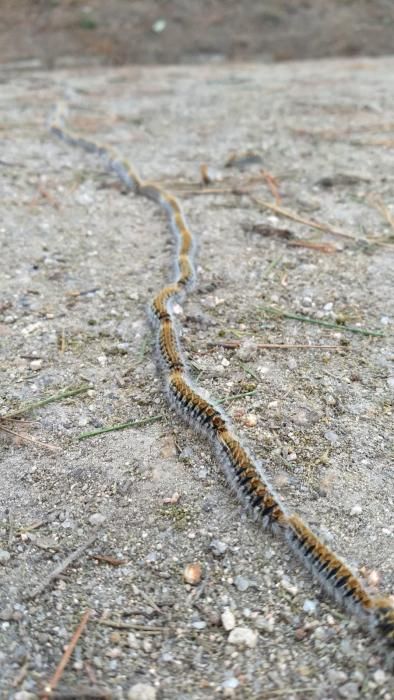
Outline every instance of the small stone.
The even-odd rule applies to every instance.
[[[356,698],[360,698],[359,692],[359,688],[358,684],[352,682],[348,682],[338,688],[338,692],[341,698],[349,699]]]
[[[281,586],[289,593],[293,596],[294,596],[298,593],[298,589],[296,585],[292,584],[291,583],[286,577],[283,577],[280,582]]]
[[[254,414],[247,414],[244,419],[243,422],[246,427],[255,427],[257,424],[257,416]]]
[[[8,621],[12,619],[13,619],[13,609],[10,607],[5,607],[4,609],[0,610],[0,620],[4,621]]]
[[[360,504],[356,504],[351,508],[350,513],[351,516],[356,516],[361,514],[362,512],[362,507]]]
[[[187,565],[184,570],[183,577],[185,582],[191,585],[197,585],[201,580],[202,575],[202,571],[201,566],[199,562],[195,562]]]
[[[326,630],[322,627],[318,627],[314,630],[313,637],[321,641],[325,640],[327,636]]]
[[[135,650],[140,648],[140,643],[135,634],[136,633],[130,632],[127,637],[127,643],[130,648],[135,649]]]
[[[106,519],[104,515],[100,513],[94,513],[89,517],[89,521],[91,525],[96,526],[103,524],[105,520]]]
[[[219,557],[223,556],[227,549],[228,545],[224,542],[217,539],[213,539],[215,540],[212,540],[209,546],[214,556]]]
[[[229,644],[232,644],[238,646],[245,646],[251,648],[255,648],[257,643],[258,636],[256,632],[249,628],[245,627],[235,627],[230,633],[228,639]]]
[[[9,561],[11,557],[10,553],[6,550],[0,549],[0,564],[4,565]]]
[[[329,430],[324,433],[324,438],[332,444],[335,444],[338,440],[339,439],[337,434],[333,431]]]
[[[303,605],[303,610],[308,614],[313,614],[316,612],[317,602],[318,601],[314,600],[306,599]]]
[[[225,680],[222,685],[223,695],[223,697],[227,698],[231,698],[234,697],[235,693],[235,689],[237,688],[239,684],[239,680],[235,677],[234,676]]]
[[[234,615],[229,608],[226,608],[222,614],[221,616],[221,620],[223,627],[226,631],[230,631],[234,629],[236,624],[235,618]]]
[[[230,363],[228,359],[224,357],[221,362],[221,363],[223,367],[227,367],[231,364]]]
[[[251,583],[248,579],[240,575],[237,575],[234,579],[234,584],[237,589],[241,592],[245,591],[250,587]]]
[[[275,628],[275,622],[273,617],[265,617],[261,615],[256,617],[254,623],[256,628],[271,635]]]
[[[41,369],[42,367],[42,359],[35,359],[30,362],[30,369],[34,371],[37,371]]]
[[[244,342],[239,348],[237,352],[238,358],[242,361],[248,361],[252,360],[255,356],[258,348],[255,342],[249,340]]]
[[[151,685],[143,683],[137,683],[130,688],[127,696],[128,700],[156,700],[156,689]]]
[[[201,620],[197,620],[192,623],[192,627],[198,630],[200,630],[205,629],[207,625],[206,621]]]
[[[344,672],[339,670],[333,669],[329,669],[327,672],[327,678],[330,683],[334,686],[337,686],[342,683],[342,684],[346,682],[348,677],[347,676]]]
[[[287,364],[289,369],[293,371],[297,368],[297,362],[294,357],[290,357],[288,360]]]
[[[384,670],[383,669],[379,669],[374,672],[373,677],[374,680],[376,684],[380,686],[384,684],[386,680],[386,675]]]
[[[22,690],[14,694],[14,700],[38,700],[38,696],[34,693],[24,690]]]
[[[153,23],[152,27],[152,31],[156,33],[160,33],[163,32],[167,25],[166,21],[163,19],[158,19]]]

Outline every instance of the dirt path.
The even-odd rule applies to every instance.
[[[0,18],[0,62],[17,62],[21,65],[34,65],[49,68],[57,68],[89,62],[113,65],[134,64],[190,63],[257,60],[270,61],[296,60],[331,56],[388,55],[394,54],[394,6],[391,0],[361,0],[344,2],[340,0],[306,0],[299,2],[284,0],[248,0],[241,3],[236,0],[142,0],[89,0],[50,0],[2,0]]]
[[[90,385],[88,391],[25,415],[33,424],[2,424],[57,449],[56,453],[2,432],[0,478],[0,623],[1,697],[32,700],[50,677],[86,608],[94,611],[59,685],[81,698],[86,684],[108,689],[109,697],[124,698],[137,682],[151,687],[128,697],[168,699],[237,698],[392,698],[394,690],[381,647],[322,595],[292,555],[241,513],[205,443],[173,417],[165,402],[153,362],[146,319],[146,304],[171,270],[171,242],[164,220],[153,204],[125,194],[95,159],[53,140],[45,126],[50,109],[65,90],[72,105],[72,126],[114,146],[133,160],[144,177],[155,178],[179,193],[198,243],[198,285],[179,313],[185,351],[198,384],[220,399],[249,393],[225,404],[236,427],[265,465],[283,499],[312,525],[376,588],[393,591],[392,477],[389,447],[394,377],[392,362],[392,225],[388,224],[394,192],[392,169],[394,59],[259,66],[100,69],[2,76],[1,344],[2,414],[71,386]],[[325,234],[263,208],[240,189],[250,187],[259,199],[271,202],[277,188],[282,207],[330,225],[357,239]],[[82,440],[79,435],[105,426],[159,416],[152,424]],[[359,329],[358,333],[271,315],[266,307]],[[96,532],[98,536],[54,582],[46,584],[46,577]],[[256,343],[331,344],[335,349],[256,349]],[[182,580],[186,564],[199,561],[203,579],[195,589]],[[200,164],[211,167],[215,194],[201,191]],[[243,342],[238,351],[209,346],[225,337]],[[224,166],[232,154],[254,154],[244,165]],[[242,646],[222,623],[246,629]],[[278,235],[277,228],[290,230],[293,239]],[[118,567],[96,556],[121,560]]]

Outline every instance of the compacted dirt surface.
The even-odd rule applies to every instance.
[[[182,343],[194,381],[224,405],[236,429],[265,468],[289,509],[299,513],[377,593],[393,591],[393,489],[390,453],[394,380],[392,339],[394,79],[394,60],[385,58],[260,65],[100,68],[15,74],[8,68],[1,73],[1,305],[0,628],[1,698],[30,700],[41,696],[81,621],[83,630],[69,662],[52,683],[57,698],[202,699],[393,698],[394,686],[385,647],[326,597],[284,545],[243,514],[206,442],[178,420],[168,407],[156,370],[146,310],[151,297],[172,274],[172,244],[166,221],[154,204],[125,192],[97,159],[53,138],[46,125],[57,100],[68,102],[70,127],[113,147],[133,162],[145,178],[154,179],[180,196],[197,244],[197,285],[177,314],[182,331]],[[80,387],[82,393],[12,416],[30,404]],[[133,427],[92,437],[93,431],[131,421],[144,421]],[[286,349],[258,346],[285,343]],[[284,218],[283,209],[301,219]],[[239,346],[223,349],[220,341]]]
[[[1,0],[0,27],[0,63],[16,61],[20,66],[33,64],[47,68],[78,63],[82,61],[108,64],[185,63],[232,60],[254,60],[275,61],[332,56],[385,55],[394,53],[394,5],[392,0],[251,0],[155,0],[19,0]]]

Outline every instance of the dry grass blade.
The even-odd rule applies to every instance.
[[[68,566],[79,558],[84,552],[98,537],[99,531],[97,530],[89,539],[73,552],[62,562],[44,579],[40,585],[35,588],[32,592],[26,595],[26,599],[30,600],[41,594],[48,586],[53,581],[68,568]]]
[[[337,236],[355,241],[359,241],[363,239],[352,234],[338,229],[328,224],[319,222],[299,216],[298,214],[287,209],[280,207],[276,204],[265,201],[260,198],[253,195],[249,195],[252,200],[261,207],[267,208],[282,216],[297,222],[308,226]]]
[[[78,626],[73,634],[69,644],[68,644],[60,661],[53,675],[49,681],[45,686],[43,695],[41,696],[43,700],[49,700],[50,695],[52,698],[52,693],[57,686],[76,646],[80,637],[83,632],[92,613],[92,611],[88,609],[84,613]]]
[[[19,433],[3,425],[1,420],[0,422],[0,430],[1,430],[14,436],[21,440],[35,445],[36,446],[42,447],[50,451],[55,452],[59,452],[60,448],[53,446],[26,435],[23,433]]]

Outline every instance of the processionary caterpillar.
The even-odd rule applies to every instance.
[[[51,132],[67,144],[79,147],[102,158],[108,170],[113,172],[127,188],[136,194],[154,201],[166,214],[176,243],[174,280],[158,292],[151,303],[150,316],[155,333],[158,361],[169,401],[185,421],[207,437],[213,448],[228,480],[240,500],[260,523],[282,538],[299,557],[332,598],[349,610],[358,614],[368,625],[371,631],[379,631],[388,644],[394,645],[394,607],[389,598],[372,596],[344,562],[335,555],[308,527],[298,516],[287,513],[260,466],[234,433],[228,416],[219,408],[203,397],[200,391],[191,382],[182,352],[173,311],[173,302],[182,300],[194,283],[195,275],[193,260],[194,242],[178,200],[154,182],[143,182],[132,165],[118,157],[111,149],[69,131],[64,125],[65,106],[58,106],[50,125]]]

